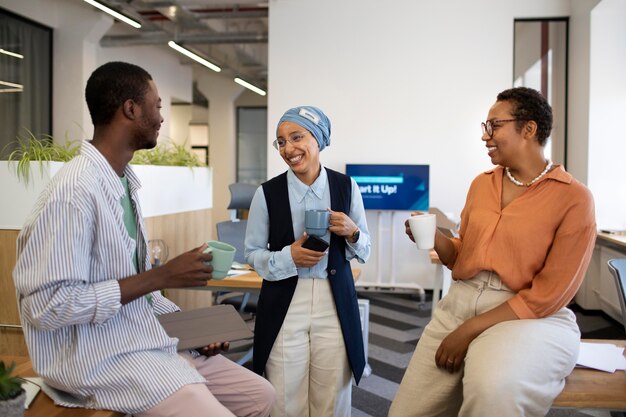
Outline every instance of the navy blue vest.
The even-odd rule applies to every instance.
[[[344,238],[331,233],[328,264],[328,277],[341,326],[349,363],[357,385],[362,375],[365,363],[363,340],[357,297],[350,265],[345,256],[346,243]],[[267,360],[284,320],[297,284],[298,275],[279,281],[263,281],[258,303],[255,327],[253,357],[253,371],[261,375],[264,373]],[[295,241],[288,191],[287,175],[284,173],[262,184],[269,215],[269,251],[278,251]],[[349,213],[351,202],[351,179],[345,175],[326,168],[328,179],[332,210]]]

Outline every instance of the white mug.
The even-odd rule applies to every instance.
[[[415,242],[418,249],[428,250],[434,248],[434,243],[436,228],[436,214],[424,213],[409,217],[409,225]]]

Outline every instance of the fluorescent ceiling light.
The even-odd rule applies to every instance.
[[[117,19],[122,21],[135,28],[142,28],[140,23],[125,16],[106,6],[94,0],[83,0],[87,3],[109,14]]]
[[[245,81],[240,78],[235,78],[234,81],[239,84],[246,88],[247,88],[256,93],[262,96],[266,96],[266,92],[263,90]]]
[[[21,59],[25,58],[24,57],[23,55],[0,48],[0,53]]]
[[[182,54],[199,63],[217,72],[221,72],[221,68],[202,57],[184,48],[172,41],[168,41],[168,46]]]
[[[0,93],[18,92],[22,92],[23,90],[23,85],[9,82],[0,80]],[[5,88],[5,86],[7,87],[9,88]]]

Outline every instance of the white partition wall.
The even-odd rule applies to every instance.
[[[286,109],[303,104],[318,105],[332,120],[332,144],[320,154],[322,163],[343,172],[347,163],[428,164],[431,168],[431,204],[458,217],[470,182],[476,174],[491,167],[481,136],[480,122],[484,120],[498,92],[512,86],[513,22],[515,18],[532,17],[567,16],[570,12],[570,1],[562,0],[438,0],[397,0],[388,4],[373,0],[274,0],[270,5],[268,132],[273,135],[276,123]],[[274,176],[285,169],[284,163],[271,147],[268,140],[268,176]]]
[[[624,120],[626,113],[626,0],[603,0],[591,13],[591,42],[590,94],[589,141],[589,186],[594,195],[599,228],[626,230],[626,185],[623,181],[626,177],[623,173],[624,159],[626,155],[626,135],[624,131]]]
[[[323,109],[332,120],[332,144],[321,153],[322,164],[345,173],[345,164],[430,164],[430,204],[455,218],[459,217],[470,182],[477,174],[492,167],[481,137],[480,122],[484,120],[499,91],[512,87],[514,18],[569,16],[572,2],[565,0],[398,0],[391,2],[368,0],[273,0],[270,4],[268,131],[268,176],[272,177],[287,168],[270,144],[277,121],[286,109],[303,104],[316,105]],[[403,218],[383,216],[379,219],[377,213],[368,213],[368,222],[373,238],[372,257],[365,266],[360,283],[384,281],[395,286],[432,287],[434,270],[426,253],[419,253],[404,234]],[[570,62],[571,71],[576,71],[577,63]]]
[[[353,261],[353,267],[362,269],[362,274],[356,285],[361,288],[378,289],[409,290],[421,292],[434,287],[435,265],[430,262],[429,250],[418,250],[416,246],[405,234],[404,222],[410,215],[410,211],[389,211],[367,210],[366,217],[373,244],[370,259],[364,264],[359,264]]]

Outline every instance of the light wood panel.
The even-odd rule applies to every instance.
[[[169,260],[178,255],[199,246],[204,242],[213,239],[214,234],[212,222],[212,209],[201,210],[147,218],[145,222],[149,239],[162,239],[169,246]],[[166,296],[185,310],[200,308],[212,305],[212,292],[202,291],[174,289],[167,289]]]
[[[15,266],[16,260],[16,241],[19,231],[17,230],[0,230],[0,324],[7,325],[20,325],[20,321],[16,298],[16,293],[12,277],[12,272]],[[22,330],[18,328],[8,328],[0,327],[0,354],[21,355],[26,355],[28,354],[23,335]]]
[[[163,239],[169,247],[169,259],[200,245],[204,242],[213,238],[211,209],[201,210],[154,217],[145,219],[149,239]],[[0,230],[0,324],[20,325],[20,321],[12,275],[16,260],[16,241],[19,231],[15,230]],[[167,290],[166,295],[184,309],[191,309],[204,307],[212,305],[212,293],[205,291],[181,290]],[[5,355],[26,356],[28,353],[21,329],[7,328],[0,327],[0,354]]]

